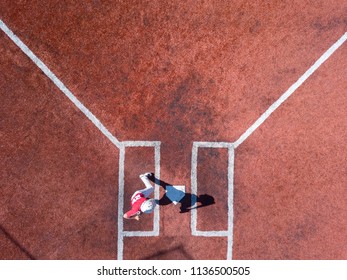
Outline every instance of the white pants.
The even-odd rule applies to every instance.
[[[145,176],[140,177],[141,181],[142,180],[146,187],[147,188],[143,189],[137,191],[133,194],[131,200],[136,194],[141,193],[147,198],[148,197],[152,194],[154,190],[154,186],[150,183],[150,180]]]

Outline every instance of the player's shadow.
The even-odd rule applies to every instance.
[[[188,212],[193,209],[204,207],[215,204],[215,201],[213,197],[207,194],[196,195],[190,193],[186,193],[173,187],[173,185],[156,178],[153,176],[149,179],[157,185],[160,185],[165,190],[165,194],[157,201],[158,205],[168,205],[176,201],[180,204],[180,213],[184,213]]]

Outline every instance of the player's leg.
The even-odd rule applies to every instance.
[[[142,174],[139,176],[141,180],[142,180],[146,187],[147,188],[137,191],[140,192],[146,197],[149,197],[153,192],[154,191],[154,187],[151,183],[149,179],[150,176],[152,176],[152,173],[144,173],[146,174]]]

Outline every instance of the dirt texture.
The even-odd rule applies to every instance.
[[[18,1],[2,0],[0,4],[0,18],[47,66],[86,107],[121,141],[160,141],[160,179],[174,185],[185,185],[187,194],[191,193],[192,146],[194,141],[234,142],[333,44],[347,31],[347,2],[342,0],[330,1],[240,1],[57,1]],[[117,259],[119,150],[95,127],[47,77],[4,33],[0,30],[0,131],[1,139],[0,198],[0,259]],[[233,259],[347,259],[347,172],[346,168],[347,152],[347,45],[344,44],[283,104],[242,144],[235,149],[234,192]],[[160,234],[156,237],[124,237],[124,259],[226,259],[227,237],[191,236],[191,211],[180,213],[180,205],[169,204],[160,206]],[[198,209],[197,229],[204,231],[227,231],[227,165],[228,157],[226,149],[199,149],[198,160],[198,195],[210,195],[215,203]],[[141,173],[154,170],[153,148],[134,148],[126,148],[124,208],[128,208],[132,193],[143,186],[138,177]],[[148,215],[139,222],[124,220],[124,230],[151,230],[152,216]],[[158,185],[162,197],[165,191]]]

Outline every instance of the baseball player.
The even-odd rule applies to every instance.
[[[142,213],[152,213],[156,205],[157,204],[155,200],[151,198],[147,198],[154,192],[154,187],[150,182],[149,178],[153,176],[153,174],[151,173],[146,173],[139,176],[141,180],[142,180],[146,187],[145,189],[139,190],[134,193],[131,198],[131,209],[122,216],[126,219],[134,219],[139,220]]]

